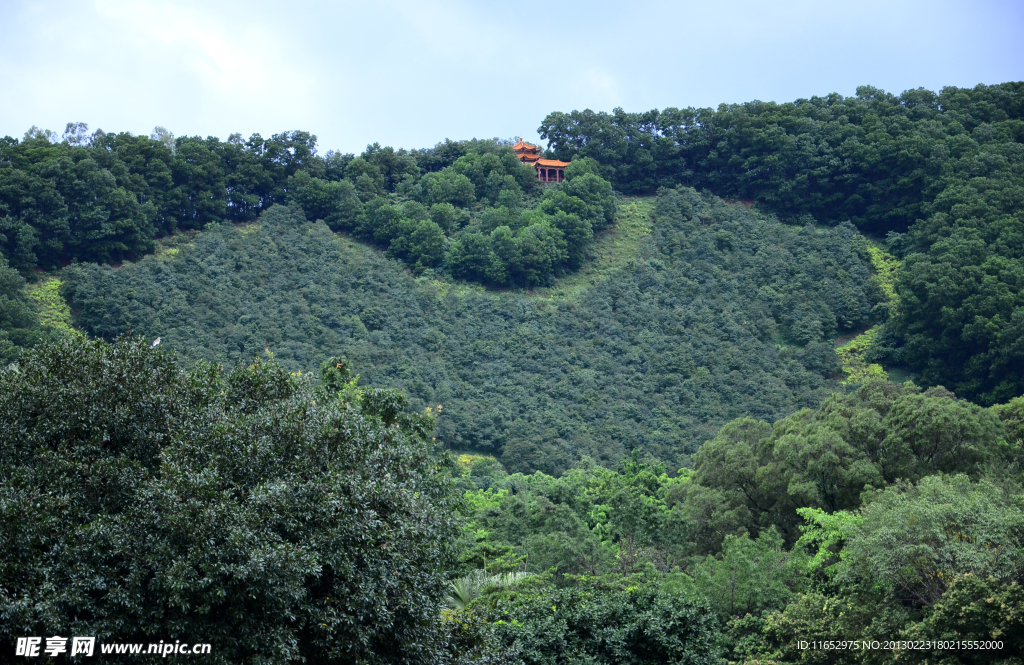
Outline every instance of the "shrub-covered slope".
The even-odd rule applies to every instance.
[[[120,269],[80,263],[64,270],[64,293],[84,330],[107,339],[128,330],[156,337],[187,358],[239,363],[270,347],[282,364],[296,371],[311,370],[332,355],[347,355],[368,385],[393,385],[409,390],[415,409],[427,404],[444,404],[438,437],[453,447],[500,452],[511,469],[561,471],[582,455],[609,463],[637,448],[678,465],[727,420],[746,415],[773,421],[801,407],[815,406],[838,385],[838,364],[827,338],[865,322],[875,301],[865,261],[854,251],[854,228],[789,227],[748,209],[683,189],[663,191],[636,260],[606,273],[576,298],[551,298],[523,292],[498,292],[413,278],[397,263],[331,232],[324,223],[309,223],[295,208],[274,207],[249,227],[220,226]]]

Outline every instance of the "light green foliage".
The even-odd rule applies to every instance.
[[[882,291],[890,307],[890,313],[898,311],[899,297],[895,287],[898,277],[899,263],[898,259],[874,244],[866,243],[866,249],[869,254],[874,273],[872,279]]]
[[[464,532],[464,541],[469,550],[465,558],[466,563],[476,562],[490,570],[501,569],[507,561],[519,560],[522,569],[540,573],[552,569],[561,577],[567,574],[629,573],[651,567],[668,570],[673,563],[682,563],[685,555],[685,520],[680,512],[673,513],[665,501],[671,489],[684,482],[684,477],[669,477],[660,466],[645,464],[631,458],[625,462],[620,474],[600,467],[572,470],[557,479],[543,474],[500,476],[482,479],[474,474],[472,481],[478,484],[483,480],[488,489],[466,491],[467,525]]]
[[[1020,442],[1024,439],[1024,397],[1019,397],[1011,400],[1006,404],[993,406],[992,409],[1004,423],[1012,440]]]
[[[994,405],[990,410],[999,418],[1006,430],[1007,436],[1004,454],[1004,458],[1012,463],[1014,471],[1020,472],[1024,463],[1024,397],[1018,397],[1003,405]]]
[[[798,508],[797,512],[806,524],[799,527],[803,533],[797,542],[796,546],[810,549],[814,553],[807,566],[812,570],[818,570],[832,564],[837,551],[841,557],[847,554],[847,550],[838,551],[840,547],[853,532],[863,521],[863,516],[845,511],[827,512],[817,508]],[[835,569],[828,569],[831,574]]]
[[[485,570],[481,569],[469,573],[452,582],[450,592],[445,601],[452,610],[464,610],[489,587],[508,587],[532,576],[534,574],[522,571],[494,574],[490,574]]]
[[[38,310],[25,292],[25,281],[17,271],[10,267],[4,257],[0,255],[0,368],[18,359],[23,349],[46,338],[48,332],[41,324]]]
[[[872,379],[883,380],[888,380],[888,374],[878,363],[868,363],[865,357],[874,344],[881,327],[876,325],[836,349],[836,353],[840,359],[845,377],[842,382],[846,385],[855,385],[862,384]]]
[[[860,511],[861,519],[846,531],[844,555],[836,565],[835,575],[841,583],[865,585],[911,607],[924,607],[937,602],[957,577],[969,573],[982,579],[990,577],[1008,581],[1018,576],[1024,563],[1024,511],[1017,500],[986,479],[973,483],[966,475],[946,476],[925,476],[918,484],[901,483],[878,493]]]
[[[573,160],[568,167],[564,168],[565,180],[572,180],[577,177],[588,174],[592,174],[600,176],[604,175],[603,170],[599,163],[593,159],[585,157]]]
[[[53,330],[64,334],[73,332],[71,311],[60,293],[61,281],[56,278],[50,278],[28,286],[26,290],[29,296],[36,304],[38,308],[40,324]]]
[[[467,514],[472,515],[481,511],[487,511],[497,508],[501,505],[501,501],[509,494],[509,489],[504,489],[496,490],[492,488],[486,489],[466,490],[465,498]]]

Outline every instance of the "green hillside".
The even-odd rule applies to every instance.
[[[725,421],[744,415],[773,420],[802,407],[813,407],[839,385],[840,369],[829,340],[868,321],[880,296],[869,277],[868,260],[857,253],[853,227],[790,227],[751,210],[685,189],[661,194],[651,217],[643,219],[646,202],[624,204],[623,227],[600,241],[595,267],[546,292],[490,291],[474,286],[414,278],[399,264],[284,207],[271,209],[251,226],[225,225],[180,241],[159,253],[116,269],[83,263],[64,269],[64,292],[84,331],[109,339],[129,331],[156,338],[186,359],[238,364],[269,348],[286,368],[308,372],[332,355],[347,356],[364,385],[401,387],[409,392],[415,408],[443,404],[438,437],[453,448],[495,452],[513,469],[561,472],[585,455],[611,465],[636,448],[678,467]]]
[[[895,287],[903,301],[888,330],[895,335],[876,347],[891,362],[910,365],[927,385],[943,385],[979,403],[992,404],[1024,393],[1024,262],[1024,83],[1018,81],[970,88],[947,87],[936,93],[919,87],[897,95],[866,85],[849,98],[835,93],[782,103],[758,101],[707,108],[669,108],[638,113],[579,111],[550,113],[538,130],[559,160],[593,159],[618,192],[641,193],[682,185],[708,190],[720,196],[755,203],[796,224],[806,217],[828,224],[850,222],[863,232],[884,240],[903,263]]]
[[[779,104],[757,101],[708,109],[551,113],[540,126],[550,157],[570,161],[565,182],[540,184],[504,141],[450,141],[412,151],[371,144],[361,155],[316,152],[316,137],[306,132],[215,138],[93,133],[73,122],[63,137],[33,127],[23,139],[0,139],[0,618],[0,643],[27,648],[26,635],[96,635],[98,642],[209,642],[211,664],[293,662],[389,664],[1022,665],[1024,643],[1024,82],[893,94],[872,88]]]

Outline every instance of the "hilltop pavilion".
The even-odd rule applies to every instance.
[[[568,166],[569,162],[541,158],[539,147],[528,143],[521,139],[513,146],[513,150],[522,163],[534,165],[539,180],[543,182],[560,182],[564,180],[564,169]]]

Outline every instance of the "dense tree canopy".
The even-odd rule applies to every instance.
[[[898,95],[864,86],[852,98],[834,94],[786,103],[762,102],[636,113],[554,112],[538,128],[553,156],[573,161],[565,183],[542,188],[502,141],[445,141],[430,149],[406,151],[372,144],[360,155],[316,154],[316,137],[304,131],[287,132],[264,139],[178,137],[158,127],[150,137],[87,132],[81,123],[70,123],[63,137],[33,127],[21,141],[6,136],[0,143],[0,253],[25,276],[34,267],[53,268],[72,260],[115,263],[151,252],[156,238],[225,221],[248,222],[275,203],[298,203],[308,217],[376,244],[415,271],[499,287],[542,287],[586,264],[594,235],[614,221],[613,187],[626,194],[646,194],[683,185],[758,204],[789,222],[836,224],[849,221],[863,232],[887,240],[904,264],[895,275],[900,304],[872,352],[877,359],[916,370],[925,385],[944,385],[984,405],[1024,394],[1024,276],[1024,146],[1024,84],[1017,82],[968,89],[910,90]],[[816,332],[811,319],[802,324],[809,336]]]
[[[873,88],[786,104],[754,102],[709,109],[552,113],[540,127],[553,157],[570,160],[564,183],[540,184],[503,141],[449,141],[411,152],[371,143],[362,154],[317,153],[316,136],[297,131],[246,140],[102,133],[73,122],[61,138],[40,129],[0,141],[0,640],[35,634],[91,634],[106,642],[209,641],[215,662],[496,663],[516,664],[713,662],[1021,664],[1024,627],[1024,84],[890,94]],[[808,649],[799,642],[833,639],[984,640],[993,648]],[[910,368],[914,382],[890,383],[885,377]]]
[[[0,368],[17,359],[23,348],[30,347],[47,337],[47,332],[41,325],[38,313],[24,290],[25,281],[18,272],[9,266],[5,258],[0,255]]]
[[[685,189],[664,192],[637,261],[611,273],[579,299],[548,300],[521,293],[497,293],[414,280],[397,266],[330,233],[325,225],[308,223],[296,209],[273,208],[251,227],[218,227],[166,251],[114,270],[86,263],[66,268],[64,291],[84,330],[110,340],[130,329],[156,338],[189,358],[236,364],[269,346],[288,369],[309,371],[332,355],[346,355],[359,366],[362,385],[404,387],[418,409],[441,403],[446,407],[438,438],[455,447],[497,451],[514,468],[559,472],[583,455],[612,463],[639,447],[678,466],[723,422],[744,414],[772,421],[802,407],[815,407],[836,385],[839,368],[828,337],[867,321],[877,297],[864,260],[852,246],[853,228],[791,227]]]
[[[344,363],[334,358],[320,384],[289,374],[268,357],[223,373],[220,367],[201,363],[187,370],[145,340],[123,338],[112,344],[70,335],[60,342],[37,347],[0,374],[0,634],[7,645],[24,635],[93,635],[101,642],[203,641],[212,644],[211,662],[436,663],[436,613],[454,551],[457,504],[444,458],[431,453],[432,414],[406,413],[404,395],[394,390],[361,390],[348,383]]]
[[[494,459],[464,456],[459,483],[465,490],[462,569],[498,572],[513,569],[541,574],[550,570],[563,585],[572,586],[583,576],[657,580],[658,587],[682,598],[705,597],[720,623],[727,659],[806,662],[878,663],[893,662],[893,650],[809,651],[798,642],[829,639],[946,639],[1003,640],[1004,646],[979,656],[956,646],[902,654],[914,662],[929,662],[927,654],[961,658],[957,662],[1016,662],[1024,629],[1020,588],[1024,578],[1024,505],[1020,502],[1024,449],[1004,423],[1015,404],[982,409],[945,391],[873,380],[851,393],[836,393],[817,410],[805,410],[771,424],[744,417],[728,423],[697,453],[694,468],[667,474],[663,465],[634,454],[614,470],[584,463],[557,478],[540,473],[508,475]],[[496,601],[483,599],[468,606],[485,614]],[[515,597],[505,589],[496,598]],[[519,593],[529,598],[529,583]]]
[[[668,109],[637,113],[555,112],[546,117],[538,130],[558,159],[592,158],[618,190],[640,194],[682,184],[707,189],[720,196],[759,203],[784,218],[796,221],[807,215],[828,224],[849,221],[868,234],[890,237],[890,244],[905,261],[897,282],[902,304],[891,327],[906,344],[889,361],[910,364],[928,385],[943,385],[987,405],[1024,394],[1024,224],[1024,82],[965,88],[946,87],[938,94],[918,88],[896,96],[871,87],[861,87],[853,98],[834,94],[781,104],[757,101],[705,109]]]
[[[610,185],[592,171],[570,171],[574,182],[550,186],[541,198],[534,169],[521,163],[504,141],[447,141],[432,149],[409,152],[372,144],[358,157],[331,152],[317,156],[315,135],[299,131],[277,134],[270,138],[232,136],[225,142],[213,137],[175,137],[160,127],[150,137],[98,132],[88,136],[85,125],[71,123],[61,142],[51,133],[32,128],[21,141],[6,136],[0,143],[0,254],[23,273],[36,266],[51,270],[72,260],[111,263],[137,258],[153,250],[155,238],[225,222],[248,222],[275,203],[297,203],[311,220],[324,220],[332,230],[350,232],[387,250],[389,256],[403,260],[418,274],[428,269],[497,286],[532,286],[550,283],[555,276],[581,267],[595,232],[612,223],[616,204]]]

